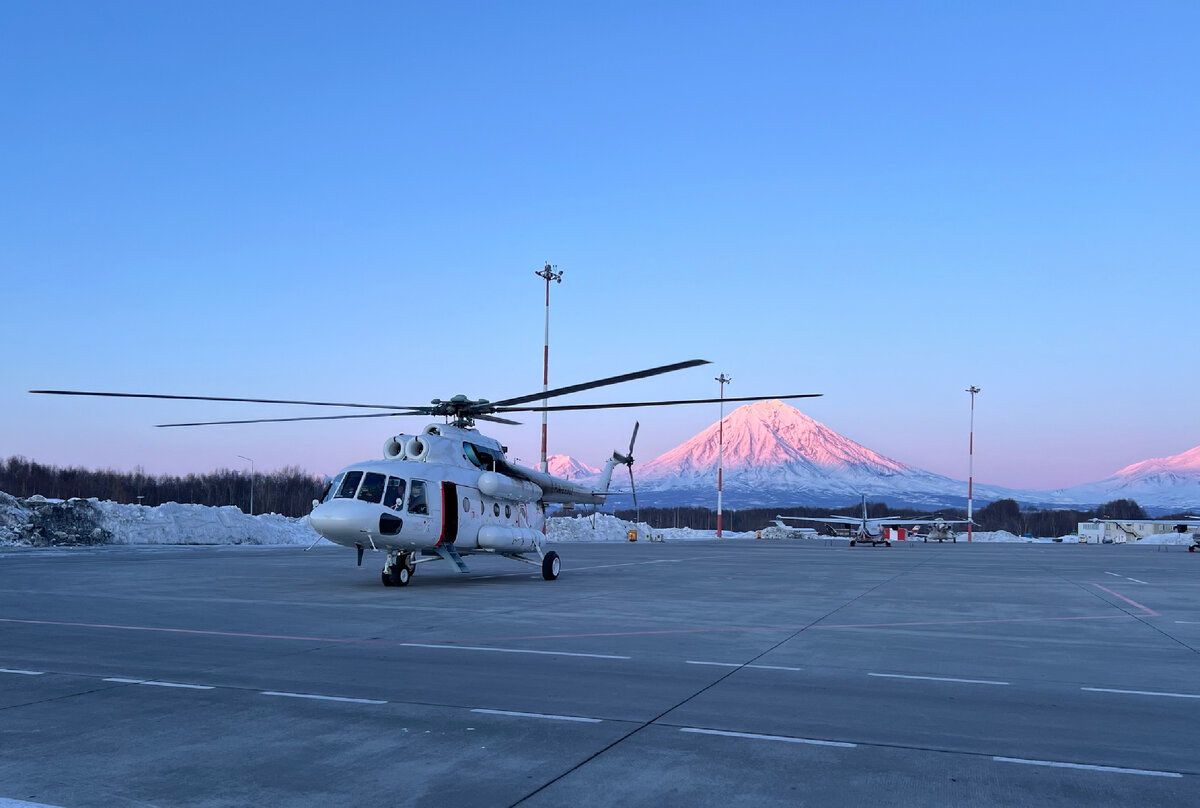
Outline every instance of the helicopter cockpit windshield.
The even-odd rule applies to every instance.
[[[359,470],[351,470],[342,473],[334,480],[322,502],[327,503],[337,499],[354,499],[380,505],[395,510],[403,510],[407,483],[405,479],[376,472],[366,472]]]

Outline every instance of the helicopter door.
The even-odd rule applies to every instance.
[[[457,485],[452,482],[442,482],[442,532],[439,542],[454,543],[457,537],[458,527],[458,516]]]

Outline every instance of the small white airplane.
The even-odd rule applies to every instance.
[[[965,520],[945,520],[940,517],[929,519],[919,519],[896,517],[869,518],[867,511],[867,497],[862,495],[862,517],[853,517],[833,515],[821,517],[776,516],[777,520],[805,521],[822,523],[826,525],[839,524],[852,526],[850,545],[863,544],[891,546],[891,542],[884,535],[883,528],[911,526],[915,529],[922,525],[930,525],[929,533],[921,534],[924,541],[933,538],[940,542],[946,539],[956,542],[957,535],[950,526],[956,524],[966,524]]]
[[[267,403],[386,410],[376,413],[165,424],[157,426],[175,427],[402,416],[442,416],[446,422],[426,425],[417,435],[398,434],[384,441],[383,458],[352,464],[338,473],[322,500],[315,500],[309,519],[316,532],[332,542],[356,549],[360,567],[365,549],[386,553],[381,575],[384,586],[407,586],[417,564],[444,559],[464,574],[469,571],[462,557],[474,553],[488,553],[540,567],[544,580],[556,580],[562,567],[558,553],[546,549],[545,512],[547,504],[604,504],[614,467],[627,465],[634,499],[632,453],[638,430],[636,422],[627,453],[613,452],[594,487],[507,462],[506,446],[474,429],[476,420],[513,425],[518,423],[495,413],[582,410],[814,397],[819,394],[557,405],[525,405],[545,399],[707,364],[707,360],[692,360],[492,402],[458,395],[448,400],[433,399],[429,405],[384,405],[199,396],[44,390],[29,392],[59,395]]]

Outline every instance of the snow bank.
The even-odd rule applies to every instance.
[[[1195,534],[1189,533],[1180,533],[1172,531],[1172,532],[1157,534],[1141,539],[1134,543],[1141,545],[1143,544],[1154,545],[1185,545],[1200,544],[1200,532]]]
[[[593,515],[570,517],[556,517],[549,520],[546,534],[551,542],[628,541],[628,531],[637,528],[639,541],[675,541],[716,540],[715,530],[696,530],[688,528],[654,528],[643,522],[637,524],[619,519],[609,514],[598,513]],[[755,533],[737,533],[722,531],[722,538],[752,538]]]
[[[273,514],[250,516],[233,506],[215,507],[169,503],[156,507],[120,504],[96,499],[46,500],[40,497],[21,500],[0,492],[0,545],[48,546],[114,544],[143,545],[166,544],[203,544],[310,545],[319,538],[305,517],[291,518]]]

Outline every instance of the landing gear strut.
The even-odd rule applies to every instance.
[[[397,551],[390,551],[381,576],[383,586],[407,586],[415,569],[415,559],[412,553],[401,553]]]

